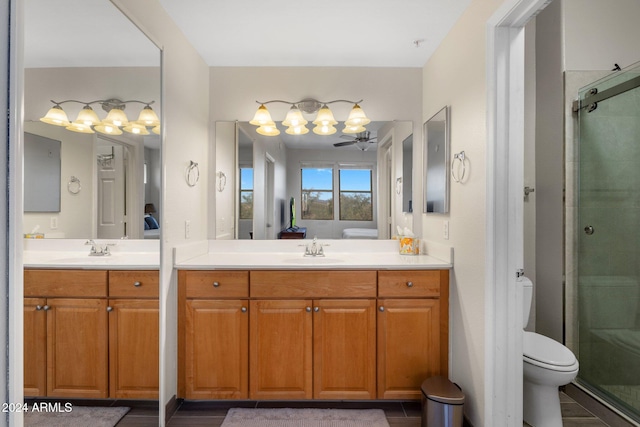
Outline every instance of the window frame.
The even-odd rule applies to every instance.
[[[335,176],[335,165],[331,164],[309,164],[305,163],[300,165],[300,196],[301,200],[300,207],[300,219],[307,221],[334,221],[335,219]],[[305,211],[304,206],[306,205],[305,198],[305,191],[309,193],[314,192],[323,193],[327,193],[331,195],[331,201],[330,218],[311,218],[305,217]],[[302,172],[306,169],[314,169],[318,170],[323,169],[331,170],[331,189],[304,189],[304,173]]]
[[[252,179],[251,189],[243,188],[242,183],[242,171],[249,169],[252,171],[252,175],[255,179],[255,171],[253,166],[248,166],[240,165],[239,168],[238,198],[238,220],[253,220],[253,205],[251,211],[251,217],[242,217],[242,197],[243,193],[251,192],[252,205],[254,201],[254,183]]]
[[[357,221],[370,222],[374,220],[374,202],[373,179],[373,167],[368,165],[341,165],[336,165],[338,172],[337,176],[338,182],[338,217],[339,221]],[[370,194],[370,215],[369,219],[346,219],[342,217],[342,206],[343,208],[342,197],[342,193],[349,193]],[[355,190],[342,190],[341,172],[348,170],[365,170],[369,172],[369,191]]]

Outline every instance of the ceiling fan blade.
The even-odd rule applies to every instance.
[[[357,137],[350,135],[344,135],[344,134],[339,137],[341,138],[352,138],[353,140],[357,140]]]
[[[355,139],[354,141],[348,141],[336,143],[332,144],[336,147],[339,147],[344,146],[351,145],[356,143]]]

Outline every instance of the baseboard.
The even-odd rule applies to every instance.
[[[181,399],[179,402],[175,395],[174,394],[170,400],[169,400],[165,406],[165,420],[170,420],[177,410],[179,408]]]
[[[585,389],[578,385],[572,383],[565,386],[563,392],[596,416],[610,427],[637,427],[640,425],[631,421],[630,421],[600,401]]]

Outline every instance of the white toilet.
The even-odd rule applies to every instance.
[[[578,373],[579,365],[575,355],[566,347],[560,343],[545,336],[532,332],[524,331],[523,342],[524,381],[523,396],[524,421],[535,427],[562,427],[562,419],[561,415],[558,388],[572,381]],[[530,279],[523,277],[523,330],[528,322],[532,302],[533,290],[533,285]]]

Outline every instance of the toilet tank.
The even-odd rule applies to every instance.
[[[520,278],[520,283],[523,288],[523,319],[522,327],[523,329],[527,326],[529,319],[532,304],[533,292],[533,284],[531,280],[525,276]]]

